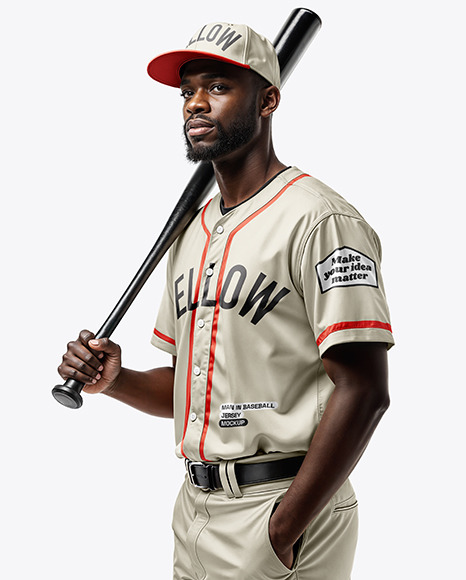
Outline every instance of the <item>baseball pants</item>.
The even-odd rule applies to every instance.
[[[292,479],[239,487],[233,483],[234,495],[223,490],[207,491],[194,487],[186,477],[175,504],[173,521],[174,541],[174,580],[349,580],[356,546],[358,521],[357,501],[352,487],[348,479],[322,511],[310,524],[299,541],[293,569],[288,569],[277,557],[269,540],[268,523],[275,506],[280,502],[291,483]]]

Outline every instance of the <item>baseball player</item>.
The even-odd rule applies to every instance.
[[[173,527],[175,537],[174,576],[175,580],[231,580],[256,579],[349,580],[357,538],[357,500],[348,478],[389,403],[387,380],[387,350],[394,342],[380,269],[381,250],[378,237],[354,207],[313,176],[278,161],[273,146],[270,121],[280,102],[280,70],[272,43],[246,26],[216,22],[203,26],[189,41],[186,49],[164,53],[150,62],[148,72],[154,80],[180,89],[188,159],[212,161],[219,191],[197,214],[169,252],[166,286],[151,342],[174,357],[172,365],[143,372],[121,368],[120,347],[108,339],[96,340],[90,331],[82,331],[77,341],[71,342],[59,368],[60,376],[86,382],[86,392],[105,394],[156,416],[174,417],[176,454],[185,461],[187,473],[174,509]]]

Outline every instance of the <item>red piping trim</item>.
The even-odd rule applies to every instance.
[[[223,257],[217,283],[216,294],[216,303],[212,325],[211,346],[209,364],[205,406],[204,425],[200,443],[200,456],[203,461],[208,461],[204,453],[205,441],[209,424],[211,408],[212,389],[214,365],[215,361],[216,340],[218,327],[219,311],[219,301],[226,264],[234,235],[244,227],[279,199],[287,189],[297,181],[309,175],[302,174],[292,180],[281,189],[270,201],[248,217],[231,232],[228,238]]]
[[[185,417],[183,434],[180,449],[182,455],[186,458],[183,448],[188,422],[191,404],[192,371],[193,361],[194,332],[195,330],[195,310],[191,312],[190,330],[188,364],[187,371],[186,392]],[[198,302],[202,275],[204,268],[207,253],[211,237],[211,234],[205,223],[205,212],[211,200],[208,201],[201,215],[201,223],[207,237],[202,256],[195,288],[194,297],[194,303]]]
[[[325,329],[318,338],[316,342],[318,346],[332,333],[344,330],[359,329],[365,329],[374,328],[387,330],[392,333],[392,328],[390,324],[372,320],[366,321],[350,321],[337,323],[330,326]]]
[[[210,199],[205,206],[205,207],[201,215],[201,223],[204,230],[206,234],[209,238],[210,240],[211,233],[208,229],[205,222],[205,213],[208,206],[211,203],[212,199]]]
[[[168,343],[173,344],[171,345],[176,345],[175,340],[162,333],[155,328],[154,327],[154,331],[153,331],[156,336],[161,339]]]

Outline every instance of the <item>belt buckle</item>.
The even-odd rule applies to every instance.
[[[211,465],[198,461],[196,462],[185,459],[185,463],[190,483],[195,487],[203,490],[207,489],[211,491],[215,491],[217,489],[214,486],[213,480],[211,476]],[[193,470],[193,466],[199,466],[205,468],[206,470],[208,481],[208,486],[199,484],[195,482]]]

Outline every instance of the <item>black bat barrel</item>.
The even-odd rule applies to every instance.
[[[128,287],[113,310],[97,333],[96,338],[110,337],[113,332],[153,271],[175,240],[185,228],[196,212],[199,206],[207,196],[214,183],[214,174],[212,164],[204,162],[199,165],[182,194],[155,244]],[[280,66],[282,87],[287,80],[320,28],[322,23],[318,15],[306,8],[298,8],[293,10],[275,39],[274,43]],[[55,399],[64,406],[75,409],[81,407],[83,402],[81,394],[84,384],[73,379],[69,379],[62,385],[58,385],[53,388],[52,393]]]

